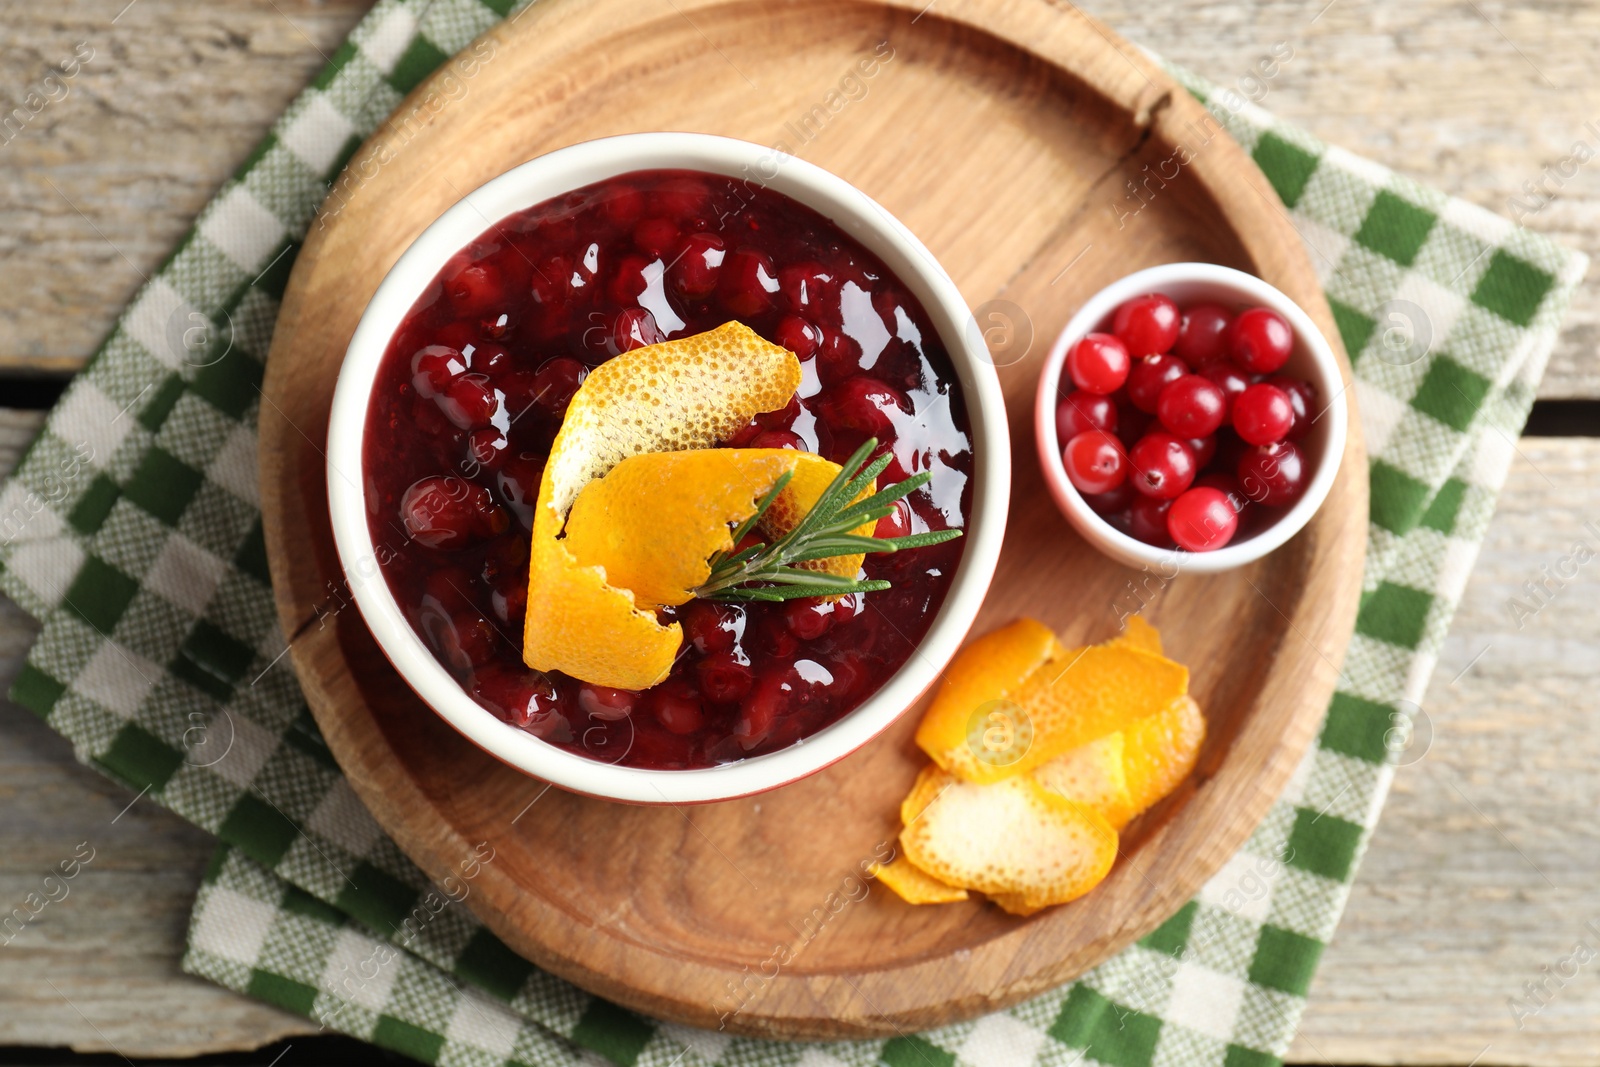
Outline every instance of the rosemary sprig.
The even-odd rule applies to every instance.
[[[895,502],[924,485],[932,477],[927,471],[879,490],[858,501],[854,500],[887,467],[891,457],[887,453],[869,464],[865,461],[879,444],[875,437],[860,445],[814,505],[792,530],[770,544],[760,543],[714,557],[708,580],[694,591],[698,597],[725,601],[781,601],[805,597],[830,596],[885,590],[891,586],[886,580],[863,580],[797,567],[798,563],[860,553],[887,553],[941,543],[963,535],[959,529],[926,532],[897,538],[879,538],[850,532],[892,514]],[[752,531],[791,479],[787,472],[759,502],[756,511],[732,532],[735,546]]]

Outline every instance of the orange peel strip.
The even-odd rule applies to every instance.
[[[1010,768],[994,768],[978,763],[970,747],[969,736],[974,716],[982,714],[983,708],[1007,697],[1038,669],[1068,654],[1049,628],[1032,618],[1022,618],[986,634],[969,643],[949,664],[915,735],[916,743],[942,768],[970,780],[994,780],[1012,773]]]
[[[1114,733],[1060,755],[1040,765],[1032,772],[1034,780],[1051,792],[1093,808],[1101,814],[1112,827],[1120,831],[1137,811],[1128,783],[1125,760],[1125,736],[1121,733]]]
[[[1128,618],[1123,631],[1116,637],[1107,644],[1138,648],[1159,655],[1164,654],[1159,631],[1140,615],[1136,614]]]
[[[842,468],[816,454],[784,449],[717,449],[642,454],[625,458],[610,473],[589,483],[579,494],[567,518],[563,545],[579,564],[604,567],[608,584],[631,591],[639,609],[685,604],[711,574],[710,557],[733,547],[730,526],[745,521],[785,472],[792,478],[759,523],[761,532],[771,539],[787,533],[814,505]],[[854,554],[815,561],[832,573],[854,578],[865,556]],[[870,536],[876,524],[870,522],[852,532]]]
[[[1198,705],[1191,697],[1185,696],[1174,701],[1159,713],[1144,718],[1124,730],[1123,765],[1134,813],[1142,812],[1171,793],[1193,769],[1206,735],[1206,724]]]
[[[731,436],[757,414],[784,407],[801,383],[801,369],[793,353],[765,341],[740,323],[731,322],[711,331],[626,352],[597,367],[574,394],[544,470],[534,516],[523,659],[534,670],[559,670],[584,681],[631,690],[648,688],[665,678],[682,641],[679,624],[661,625],[652,612],[639,608],[631,591],[608,584],[603,567],[581,564],[559,539],[569,513],[583,487],[607,474],[627,457],[644,453],[710,448]]]
[[[876,878],[907,902],[913,904],[931,904],[955,902],[970,899],[966,889],[943,882],[917,867],[903,856],[899,856],[887,865],[875,864],[871,869]]]
[[[1010,899],[1030,909],[1071,901],[1092,889],[1108,874],[1117,853],[1118,834],[1094,809],[1047,791],[1026,775],[986,785],[962,781],[933,766],[926,769],[901,810],[916,812],[899,835],[906,859],[939,881]]]

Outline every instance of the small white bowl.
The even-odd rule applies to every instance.
[[[1218,573],[1258,560],[1280,546],[1306,525],[1331,490],[1345,448],[1349,414],[1344,382],[1333,350],[1305,312],[1279,289],[1252,275],[1219,265],[1192,262],[1161,265],[1130,274],[1098,292],[1068,322],[1047,357],[1039,381],[1035,411],[1036,439],[1041,467],[1053,498],[1072,526],[1089,542],[1115,560],[1133,567],[1176,566],[1191,573]],[[1310,433],[1296,442],[1313,474],[1304,494],[1272,525],[1214,551],[1197,553],[1148,545],[1116,529],[1090,508],[1066,475],[1056,427],[1056,410],[1067,352],[1087,333],[1109,330],[1114,310],[1129,298],[1155,292],[1165,293],[1180,306],[1207,301],[1235,310],[1262,305],[1280,314],[1294,331],[1295,345],[1282,372],[1312,383],[1324,410],[1316,416]]]
[[[349,345],[334,394],[328,435],[327,472],[330,512],[339,556],[361,614],[389,660],[422,699],[465,737],[512,767],[576,792],[628,802],[651,804],[716,801],[766,791],[805,777],[856,751],[891,725],[930,687],[958,648],[984,599],[998,559],[1009,501],[1010,473],[1009,434],[998,379],[970,312],[952,280],[911,232],[863,192],[814,165],[755,144],[701,134],[651,133],[604,138],[561,149],[523,164],[466,195],[421,234],[392,268],[369,303]],[[784,750],[704,770],[647,770],[603,763],[563,750],[500,721],[467,694],[412,630],[377,567],[366,514],[362,448],[369,397],[386,348],[409,309],[448,259],[500,219],[566,192],[627,172],[652,169],[688,169],[740,178],[777,191],[823,214],[881,259],[923,305],[952,359],[969,415],[975,455],[974,490],[962,558],[942,607],[916,652],[874,695],[833,725]]]

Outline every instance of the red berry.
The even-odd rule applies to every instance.
[[[904,499],[895,501],[890,514],[879,520],[874,531],[874,536],[883,539],[892,539],[909,535],[911,531],[911,516],[909,506]]]
[[[540,673],[490,667],[476,672],[472,680],[472,693],[482,704],[507,723],[541,737],[550,737],[566,729],[568,724],[560,710],[559,694],[547,677]]]
[[[1241,313],[1229,328],[1228,343],[1234,360],[1251,373],[1270,374],[1280,369],[1288,359],[1293,346],[1293,333],[1287,322],[1271,309],[1256,307]]]
[[[420,397],[431,398],[445,390],[453,379],[467,370],[467,361],[462,352],[455,348],[442,345],[429,345],[419,350],[412,358],[412,383]]]
[[[702,179],[692,177],[680,177],[663,182],[655,191],[655,200],[669,215],[687,216],[698,214],[708,205],[710,190]]]
[[[1217,450],[1217,440],[1213,435],[1201,438],[1190,438],[1185,440],[1194,455],[1197,470],[1203,470],[1209,465]]]
[[[608,287],[609,296],[616,304],[631,305],[647,290],[649,281],[645,274],[650,268],[651,261],[639,254],[629,254],[622,257]]]
[[[696,673],[700,689],[706,698],[714,703],[733,703],[742,699],[750,690],[753,683],[753,673],[748,661],[742,653],[730,650],[710,653],[696,665]]]
[[[544,464],[542,457],[531,453],[521,453],[508,459],[497,473],[495,479],[500,495],[525,530],[532,528],[534,508],[540,486]]]
[[[742,318],[755,317],[769,309],[779,288],[775,266],[767,254],[751,249],[741,249],[728,256],[720,273],[718,292],[724,304],[733,314]]]
[[[1195,487],[1186,491],[1174,500],[1167,516],[1169,534],[1180,548],[1193,552],[1211,551],[1222,547],[1230,541],[1237,528],[1238,517],[1226,494],[1218,489],[1207,487]]]
[[[790,669],[781,663],[778,668],[762,675],[742,702],[732,734],[742,749],[748,751],[767,739],[779,717],[791,707],[795,698],[794,687],[789,679]]]
[[[1292,427],[1294,420],[1294,411],[1288,396],[1277,386],[1264,383],[1250,385],[1238,398],[1234,405],[1232,422],[1235,430],[1246,443],[1254,445],[1266,445],[1283,439]]]
[[[831,290],[834,279],[833,274],[819,263],[813,261],[787,265],[779,270],[778,279],[783,302],[794,312],[815,314],[824,294]]]
[[[1109,334],[1090,333],[1078,341],[1069,352],[1066,362],[1068,374],[1075,385],[1080,389],[1094,394],[1107,395],[1121,388],[1128,378],[1130,367],[1129,352],[1121,340]]]
[[[1084,500],[1094,512],[1103,516],[1108,516],[1125,510],[1132,504],[1137,493],[1125,479],[1122,484],[1107,492],[1099,494],[1082,494]]]
[[[1235,364],[1224,360],[1207,365],[1197,372],[1200,376],[1214,383],[1222,390],[1225,400],[1224,421],[1231,418],[1234,403],[1239,395],[1252,384],[1249,376]]]
[[[1309,472],[1297,447],[1288,440],[1249,449],[1239,461],[1237,476],[1245,496],[1252,502],[1271,507],[1283,506],[1291,503],[1300,496],[1309,480]]]
[[[641,307],[625,308],[619,313],[613,325],[612,336],[612,346],[620,353],[662,342],[667,339],[660,330],[651,311]]]
[[[1117,427],[1116,432],[1126,449],[1131,449],[1156,423],[1155,417],[1134,407],[1125,401],[1117,404]]]
[[[1126,384],[1128,400],[1138,409],[1153,415],[1157,410],[1160,393],[1168,384],[1190,373],[1189,366],[1175,356],[1163,354],[1144,355],[1133,363]]]
[[[674,678],[658,685],[648,692],[650,709],[659,723],[671,733],[681,735],[693,733],[704,725],[705,717],[700,697],[691,686],[679,679]]]
[[[1114,435],[1100,430],[1090,430],[1075,436],[1068,443],[1063,453],[1063,461],[1069,481],[1082,493],[1099,494],[1110,492],[1125,481],[1128,473],[1127,462],[1121,443]]]
[[[1206,487],[1222,491],[1237,515],[1242,513],[1249,502],[1237,478],[1230,474],[1217,472],[1212,472],[1201,476],[1194,483],[1194,487]]]
[[[1167,516],[1172,501],[1145,496],[1138,496],[1130,507],[1127,516],[1127,528],[1129,535],[1142,542],[1163,548],[1174,547],[1167,527]]]
[[[1130,469],[1129,480],[1141,494],[1161,500],[1171,500],[1188,488],[1196,475],[1195,457],[1189,445],[1183,440],[1169,433],[1158,431],[1148,434],[1137,443],[1127,456]]]
[[[429,548],[452,550],[465,547],[476,539],[501,533],[509,527],[509,517],[494,503],[488,489],[455,476],[431,476],[420,479],[407,488],[400,502],[400,518],[407,533],[414,541]]]
[[[1158,292],[1130,299],[1117,308],[1113,320],[1113,331],[1123,342],[1131,355],[1140,356],[1168,352],[1178,338],[1180,323],[1179,311],[1171,299]]]
[[[823,335],[821,329],[797,315],[789,315],[780,320],[775,330],[773,339],[775,343],[787,349],[802,361],[809,359],[816,354],[822,343]]]
[[[677,225],[670,220],[662,218],[650,218],[642,221],[635,227],[633,235],[635,245],[642,251],[654,258],[666,258],[677,246],[680,234]]]
[[[587,368],[578,360],[567,357],[556,357],[542,364],[533,379],[533,401],[552,415],[563,415],[571,399],[588,373]]]
[[[895,420],[910,411],[910,404],[900,391],[875,378],[859,375],[843,380],[826,394],[823,405],[831,424],[836,428],[848,429],[884,440],[893,437]]]
[[[1173,353],[1188,362],[1192,367],[1200,368],[1225,357],[1227,349],[1225,334],[1233,318],[1225,308],[1214,304],[1197,304],[1183,311],[1178,337],[1172,349]]]
[[[615,721],[628,717],[638,702],[640,694],[636,692],[588,683],[583,683],[578,687],[577,700],[579,707],[593,718],[605,721]]]
[[[450,300],[452,308],[463,316],[480,315],[502,298],[504,291],[499,272],[486,262],[465,260],[463,252],[457,259],[460,263],[453,268],[447,265],[441,277],[444,292]]]
[[[720,605],[710,601],[696,599],[684,608],[681,622],[685,636],[700,653],[707,654],[732,650],[744,632],[746,617],[743,608]]]
[[[600,204],[602,213],[613,225],[625,230],[635,224],[643,213],[644,205],[644,197],[638,189],[628,185],[618,185],[608,192]]]
[[[828,631],[833,621],[831,603],[826,603],[814,598],[802,598],[786,602],[783,609],[786,625],[796,638],[803,641],[814,641]]]
[[[726,254],[722,239],[713,234],[697,233],[685,238],[674,253],[675,257],[668,270],[668,278],[677,294],[689,299],[704,299],[716,289]]]
[[[1294,420],[1287,436],[1291,439],[1299,440],[1310,430],[1315,417],[1312,413],[1315,409],[1317,398],[1315,387],[1306,381],[1284,375],[1275,375],[1266,379],[1266,383],[1280,388],[1288,397],[1294,412]]]
[[[467,437],[467,451],[472,462],[483,469],[496,470],[508,456],[509,440],[498,430],[491,427],[472,431]]]
[[[1118,425],[1117,407],[1110,397],[1080,390],[1069,394],[1058,402],[1056,416],[1058,441],[1067,441],[1081,433],[1092,429],[1115,433]]]
[[[1187,438],[1202,438],[1213,434],[1223,423],[1226,412],[1226,398],[1222,389],[1214,383],[1199,375],[1189,374],[1169,382],[1158,395],[1157,414],[1163,426],[1176,435]]]

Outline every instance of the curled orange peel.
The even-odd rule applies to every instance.
[[[653,612],[637,604],[632,590],[609,583],[605,567],[577,559],[560,537],[575,502],[589,483],[605,476],[631,455],[711,448],[731,436],[757,414],[784,407],[801,383],[801,369],[793,353],[765,341],[742,324],[731,322],[706,333],[636,349],[605,362],[588,376],[572,399],[545,466],[534,514],[523,659],[534,670],[557,670],[595,684],[633,690],[648,688],[665,678],[681,644],[681,626],[659,624]]]
[[[1186,695],[1174,701],[1161,711],[1132,724],[1124,732],[1123,761],[1126,781],[1134,813],[1142,812],[1172,792],[1193,769],[1206,735],[1206,724],[1197,703]]]
[[[898,856],[888,864],[873,864],[872,871],[876,878],[908,903],[919,904],[948,903],[970,899],[966,889],[943,882],[917,867],[903,856]]]

